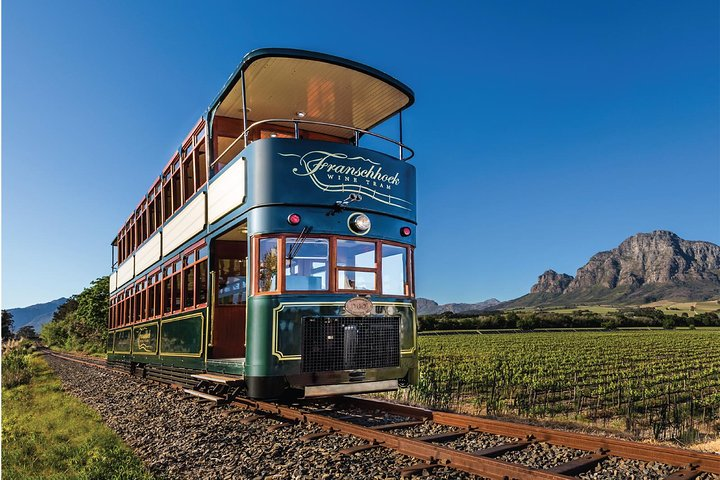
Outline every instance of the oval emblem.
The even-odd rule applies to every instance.
[[[350,299],[346,302],[344,308],[347,313],[354,316],[362,316],[369,315],[373,310],[373,304],[368,298],[359,296]]]

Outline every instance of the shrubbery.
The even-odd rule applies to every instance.
[[[615,312],[602,314],[581,309],[568,313],[537,311],[489,311],[471,316],[461,313],[455,314],[448,312],[442,314],[421,316],[418,320],[420,331],[439,330],[509,329],[532,330],[540,328],[603,328],[611,331],[621,327],[662,327],[668,329],[693,325],[698,326],[720,326],[720,312],[711,312],[696,314],[693,318],[686,315],[671,315],[654,308],[624,308]]]
[[[25,340],[10,340],[3,344],[2,355],[2,388],[9,388],[28,383],[32,377],[28,359],[29,354],[34,348],[34,344]]]
[[[95,280],[79,294],[72,297],[54,313],[51,321],[42,326],[40,335],[48,346],[54,346],[73,351],[82,351],[90,353],[104,352],[107,335],[108,302],[109,298],[109,280],[107,276]]]

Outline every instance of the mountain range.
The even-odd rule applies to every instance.
[[[581,304],[636,305],[664,300],[682,301],[702,301],[720,297],[720,246],[710,242],[684,240],[671,231],[658,230],[650,233],[639,233],[628,238],[614,249],[597,253],[583,266],[578,269],[575,276],[548,270],[538,277],[538,282],[532,286],[529,294],[502,304],[500,308]]]
[[[671,231],[657,230],[649,233],[639,233],[626,239],[615,248],[595,254],[574,276],[549,269],[540,275],[528,294],[513,300],[503,302],[493,299],[473,304],[451,304],[439,305],[430,299],[418,298],[418,315],[436,314],[450,311],[454,313],[469,313],[492,309],[546,306],[596,305],[639,305],[664,300],[679,302],[698,301],[720,298],[720,246],[710,242],[684,240]]]
[[[57,308],[69,299],[63,297],[49,302],[36,304],[27,307],[8,309],[8,312],[12,314],[13,318],[13,331],[17,332],[22,326],[33,326],[36,332],[39,332],[42,325],[50,321]]]
[[[498,299],[493,298],[477,303],[450,303],[441,305],[432,300],[424,298],[417,298],[418,315],[430,315],[448,312],[457,313],[466,313],[470,314],[491,309],[500,304],[501,303]]]

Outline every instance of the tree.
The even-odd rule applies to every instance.
[[[22,338],[33,339],[38,338],[38,336],[33,325],[25,325],[18,330],[16,335],[18,338]]]
[[[95,280],[79,294],[74,296],[58,308],[51,321],[44,325],[41,332],[41,336],[48,345],[53,345],[72,350],[103,350],[107,336],[107,325],[109,290],[109,277],[105,276]]]
[[[1,335],[3,340],[11,338],[13,335],[13,331],[12,333],[14,323],[13,316],[9,311],[2,309],[2,328]]]

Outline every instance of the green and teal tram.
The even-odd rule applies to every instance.
[[[113,240],[113,265],[110,283],[108,361],[128,365],[135,371],[174,378],[181,374],[241,382],[251,398],[275,398],[289,392],[307,397],[392,390],[415,382],[418,375],[413,260],[416,228],[415,169],[408,161],[414,152],[402,143],[402,112],[415,101],[408,86],[371,67],[330,55],[290,49],[261,49],[248,54],[170,160]],[[381,123],[399,120],[397,140],[372,131]]]

